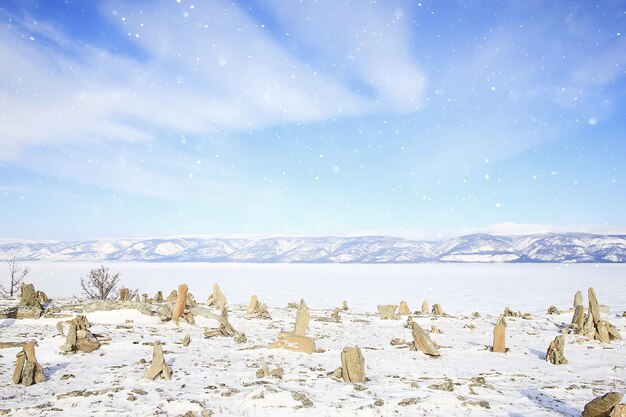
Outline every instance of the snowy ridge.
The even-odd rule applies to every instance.
[[[626,235],[601,235],[574,233],[554,233],[522,236],[497,236],[485,234],[467,235],[439,242],[418,241],[392,237],[367,236],[361,237],[281,237],[260,239],[208,238],[120,239],[77,242],[11,242],[0,243],[0,259],[9,259],[15,257],[23,261],[146,261],[173,262],[237,262],[260,263],[415,263],[438,262],[515,262],[626,263]]]

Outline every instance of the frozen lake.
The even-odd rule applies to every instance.
[[[148,293],[151,298],[158,289],[166,295],[184,281],[199,301],[205,301],[211,291],[213,283],[218,282],[230,303],[247,304],[250,295],[256,294],[262,302],[279,307],[285,306],[288,302],[305,298],[311,308],[334,308],[346,299],[352,309],[373,311],[377,304],[407,301],[411,310],[419,309],[423,300],[428,298],[430,305],[439,302],[446,311],[452,313],[466,313],[474,311],[489,313],[501,312],[505,306],[530,312],[544,312],[551,304],[561,308],[570,307],[576,290],[582,290],[585,296],[587,288],[593,285],[601,303],[610,305],[613,312],[626,310],[626,265],[616,264],[395,264],[374,265],[352,264],[226,264],[204,263],[108,263],[111,272],[120,272],[122,285]],[[51,296],[80,296],[80,279],[99,263],[56,263],[34,262],[27,264],[32,268],[27,280]]]

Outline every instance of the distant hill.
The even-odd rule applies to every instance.
[[[626,262],[626,235],[602,235],[575,233],[551,233],[520,236],[500,236],[485,234],[474,234],[436,242],[411,240],[400,238],[375,236],[355,237],[281,237],[258,239],[216,238],[113,239],[77,242],[0,242],[0,259],[16,258],[23,261],[133,261],[156,262],[237,262],[260,263],[369,263],[498,262],[621,263]]]

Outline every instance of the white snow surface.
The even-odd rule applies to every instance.
[[[607,345],[566,334],[565,356],[570,363],[556,366],[544,361],[547,346],[571,320],[571,314],[546,315],[549,305],[570,309],[576,289],[583,291],[586,304],[586,288],[594,287],[601,304],[611,305],[611,312],[603,316],[626,336],[626,318],[620,317],[626,306],[625,265],[446,264],[390,265],[153,264],[113,263],[110,270],[122,272],[122,283],[151,295],[161,289],[166,295],[184,281],[199,302],[205,301],[214,282],[219,283],[229,302],[231,324],[247,335],[247,341],[239,345],[230,338],[203,339],[203,329],[217,327],[217,322],[199,317],[195,326],[165,323],[134,310],[100,311],[86,314],[92,325],[91,331],[112,341],[91,354],[61,355],[58,348],[64,341],[54,327],[60,319],[0,320],[0,341],[37,340],[37,357],[49,379],[44,383],[27,387],[10,383],[17,348],[0,349],[0,408],[15,416],[45,415],[50,416],[178,416],[189,412],[228,416],[579,416],[586,402],[609,391],[626,392],[626,345],[622,339]],[[426,297],[431,305],[438,302],[451,317],[414,317],[425,330],[435,326],[443,332],[430,335],[440,347],[441,357],[435,358],[388,343],[395,337],[411,340],[410,330],[404,327],[406,316],[399,320],[379,320],[375,305],[407,301],[410,308],[417,311]],[[39,263],[33,264],[30,281],[53,297],[79,295],[79,279],[96,265],[88,263]],[[285,307],[286,303],[304,298],[312,311],[308,335],[314,338],[319,352],[310,355],[266,348],[282,330],[292,330],[296,311]],[[340,366],[340,350],[349,345],[360,345],[366,364],[367,383],[353,384],[334,381],[326,375]],[[165,357],[174,373],[171,381],[148,381],[140,379],[152,356],[152,341],[164,342]],[[495,319],[506,308],[533,314],[533,319],[507,318],[507,354],[489,352]],[[268,305],[272,320],[245,319],[245,307],[252,293]],[[255,372],[265,360],[271,369],[281,365],[285,372],[283,379],[255,377]],[[351,311],[341,312],[341,322],[321,321],[346,299]],[[454,390],[444,392],[434,386],[450,381]],[[190,333],[191,344],[184,348],[179,340]],[[72,391],[85,391],[82,396],[65,396]],[[312,404],[307,408],[301,399],[304,395]],[[57,298],[58,306],[72,300]],[[476,310],[481,317],[470,316]]]

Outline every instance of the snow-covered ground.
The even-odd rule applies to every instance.
[[[85,415],[180,415],[189,412],[218,416],[336,416],[340,415],[463,416],[578,416],[587,401],[609,391],[626,392],[626,345],[622,339],[607,345],[566,334],[565,356],[570,363],[556,366],[545,361],[545,351],[560,329],[571,321],[571,314],[546,315],[547,307],[570,308],[576,290],[583,291],[586,305],[586,289],[593,285],[601,303],[612,306],[605,318],[626,335],[626,318],[616,316],[626,310],[625,265],[343,265],[111,264],[111,270],[123,272],[122,283],[152,295],[159,289],[166,295],[180,283],[186,282],[198,301],[205,301],[214,282],[219,282],[230,304],[230,322],[248,336],[245,343],[237,344],[230,338],[203,339],[204,328],[218,327],[215,321],[197,317],[196,326],[167,324],[133,310],[86,313],[94,332],[112,341],[91,354],[61,355],[58,348],[65,341],[54,328],[59,319],[0,320],[0,341],[37,340],[37,356],[49,381],[28,388],[10,383],[17,348],[0,349],[0,408],[15,416],[32,415],[68,416]],[[388,343],[393,338],[412,339],[404,320],[380,320],[375,313],[377,304],[406,300],[413,311],[419,309],[424,298],[441,305],[452,317],[415,317],[416,322],[429,331],[433,325],[443,332],[430,335],[440,346],[441,357],[435,358]],[[30,281],[51,296],[79,295],[79,280],[94,264],[31,264]],[[266,348],[281,329],[292,330],[296,312],[285,305],[305,297],[312,317],[308,333],[321,351],[310,355]],[[354,344],[361,346],[369,381],[355,385],[335,381],[326,375],[340,366],[340,349]],[[174,372],[171,381],[148,381],[140,379],[148,365],[139,361],[152,359],[152,341],[163,341],[166,360]],[[493,323],[506,306],[533,314],[533,319],[507,318],[507,354],[491,353]],[[268,305],[272,320],[245,319],[245,305],[253,293]],[[285,371],[282,379],[255,377],[262,360],[272,369],[280,365]],[[344,298],[352,310],[341,313],[341,322],[325,321]],[[191,334],[191,344],[185,348],[180,342],[185,334]],[[476,310],[481,317],[470,316]]]

